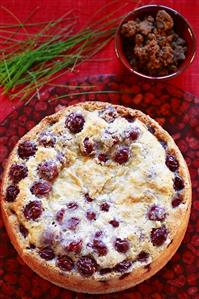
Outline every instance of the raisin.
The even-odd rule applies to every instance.
[[[86,216],[89,221],[97,220],[96,219],[96,213],[93,211],[87,211]]]
[[[115,227],[119,227],[119,222],[116,220],[114,219],[110,221],[109,224],[110,224],[114,227],[117,228]]]
[[[92,141],[90,141],[88,137],[85,137],[83,141],[84,149],[84,154],[88,155],[92,154],[94,150],[94,146]]]
[[[149,257],[149,253],[145,252],[146,251],[142,251],[138,254],[137,259],[138,261],[142,262],[146,262],[147,261]]]
[[[176,194],[172,200],[172,207],[175,208],[180,205],[183,201],[183,198],[181,194]]]

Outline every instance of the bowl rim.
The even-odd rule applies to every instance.
[[[174,9],[164,5],[158,4],[150,4],[148,5],[144,5],[136,8],[127,13],[122,19],[118,26],[115,34],[114,45],[116,55],[118,58],[129,71],[140,77],[147,79],[160,80],[164,80],[172,78],[177,76],[181,74],[193,61],[195,57],[196,51],[196,36],[188,20],[180,13]],[[137,12],[141,11],[147,8],[154,8],[165,9],[166,11],[170,11],[182,19],[187,25],[187,29],[191,37],[192,43],[191,48],[190,57],[186,62],[185,58],[185,62],[182,67],[181,67],[174,72],[170,74],[162,76],[152,76],[136,71],[130,64],[127,60],[128,59],[124,59],[125,56],[124,51],[121,56],[121,52],[119,49],[119,44],[121,43],[120,39],[120,30],[122,25],[125,21],[127,19],[132,15]]]

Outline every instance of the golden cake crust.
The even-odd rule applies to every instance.
[[[95,279],[93,276],[89,277],[80,276],[76,271],[70,272],[63,272],[52,263],[41,259],[35,251],[27,249],[24,245],[23,237],[19,230],[18,218],[12,212],[9,207],[9,203],[4,200],[5,194],[4,186],[8,184],[8,177],[10,166],[12,165],[19,143],[28,139],[34,139],[37,134],[45,129],[48,124],[54,123],[63,117],[76,109],[82,108],[91,111],[105,109],[109,103],[86,102],[80,104],[74,105],[60,111],[53,115],[45,117],[41,122],[23,137],[22,137],[13,150],[7,162],[2,182],[1,195],[1,199],[2,215],[8,234],[13,245],[24,262],[28,264],[30,268],[44,278],[59,286],[75,291],[95,294],[100,293],[109,293],[123,290],[132,287],[150,277],[160,270],[170,259],[174,254],[180,245],[186,231],[189,219],[191,206],[191,183],[187,166],[181,153],[173,140],[169,134],[159,126],[160,125],[148,116],[139,111],[116,105],[110,105],[115,108],[119,115],[125,116],[129,115],[139,120],[147,126],[155,130],[154,134],[158,140],[166,141],[169,152],[176,157],[179,163],[179,168],[178,173],[184,179],[185,186],[182,192],[183,200],[186,207],[183,212],[176,212],[176,216],[182,217],[181,223],[176,227],[170,227],[173,237],[171,241],[159,255],[157,259],[151,261],[149,265],[139,267],[133,270],[127,275],[119,276],[113,273],[106,279]],[[18,200],[20,201],[20,196]]]

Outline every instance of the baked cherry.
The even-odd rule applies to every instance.
[[[75,202],[71,202],[67,204],[67,208],[71,210],[76,210],[78,208],[78,204]]]
[[[108,155],[104,153],[99,153],[98,158],[99,161],[105,163],[108,161]]]
[[[179,166],[179,163],[177,159],[172,155],[167,155],[166,158],[166,164],[169,169],[173,172],[177,170]]]
[[[182,190],[184,187],[184,183],[183,179],[179,176],[175,176],[174,180],[174,184],[173,185],[175,190],[178,191]]]
[[[88,193],[86,193],[85,196],[86,201],[91,202],[93,201],[93,198],[90,197]]]
[[[100,256],[104,256],[106,255],[108,251],[107,247],[104,243],[103,241],[96,239],[94,239],[93,242],[92,247],[96,253]]]
[[[26,159],[30,157],[35,155],[37,149],[36,144],[31,141],[27,140],[19,144],[18,149],[18,154],[22,159]]]
[[[113,122],[118,116],[117,112],[115,108],[111,106],[107,106],[100,114],[101,117],[109,123]]]
[[[103,235],[103,231],[97,231],[95,234],[95,238],[99,238]]]
[[[166,240],[168,235],[168,232],[165,226],[164,225],[158,228],[153,228],[151,232],[151,241],[153,245],[159,247],[157,246],[161,246]]]
[[[58,256],[56,263],[56,264],[61,270],[66,271],[71,271],[74,267],[74,263],[72,259],[68,256],[66,255],[62,255],[64,256]]]
[[[146,262],[147,261],[149,257],[149,253],[145,252],[146,251],[142,251],[138,254],[137,259],[138,261],[142,262]]]
[[[79,258],[77,262],[77,268],[80,274],[87,277],[91,276],[97,271],[97,267],[98,267],[96,262],[94,258],[89,256],[83,256]]]
[[[52,189],[52,185],[48,182],[43,180],[39,181],[38,181],[34,183],[30,189],[31,193],[39,197],[45,196],[49,194],[50,193]]]
[[[94,145],[92,141],[87,137],[85,137],[83,141],[84,151],[83,150],[84,154],[89,155],[93,153],[94,149]]]
[[[76,230],[76,228],[80,222],[80,219],[76,217],[70,217],[72,218],[68,219],[67,224],[67,228],[71,230]]]
[[[42,162],[38,167],[38,171],[39,175],[42,179],[44,179],[48,181],[53,181],[58,175],[58,169],[56,163],[52,161],[46,161]]]
[[[172,207],[175,208],[180,205],[183,201],[183,198],[181,194],[176,194],[172,200]]]
[[[120,164],[123,164],[127,162],[129,158],[129,149],[126,147],[121,147],[117,149],[117,152],[116,150],[113,160],[114,158],[114,161]]]
[[[108,212],[110,207],[110,205],[108,203],[104,202],[100,205],[100,210],[106,212]]]
[[[139,136],[139,132],[138,128],[131,128],[127,133],[127,138],[131,140],[131,141],[135,141]]]
[[[86,216],[89,221],[97,220],[96,219],[96,213],[93,211],[89,210],[88,212],[87,210]]]
[[[10,178],[12,179],[14,183],[17,183],[24,178],[27,177],[28,173],[28,169],[25,165],[21,164],[13,164],[10,169],[9,174]]]
[[[117,220],[113,219],[114,220],[109,221],[109,225],[110,223],[114,228],[119,227],[119,222]]]
[[[38,140],[40,145],[43,145],[45,147],[54,147],[55,143],[56,143],[56,139],[55,135],[52,134],[54,133],[48,132],[42,132],[40,135]]]
[[[20,224],[19,227],[20,233],[24,236],[22,237],[26,238],[28,234],[28,231],[23,224]]]
[[[53,250],[52,248],[48,246],[49,247],[45,247],[41,249],[40,248],[39,254],[41,258],[46,260],[48,261],[54,259],[55,255]]]
[[[56,216],[56,220],[60,225],[62,222],[64,217],[65,211],[65,210],[66,209],[62,208],[58,211],[57,211]]]
[[[164,221],[166,217],[166,213],[164,208],[157,205],[153,205],[149,210],[147,216],[148,214],[148,218],[153,221]]]
[[[39,218],[41,216],[43,209],[42,210],[42,205],[40,201],[32,201],[28,203],[25,207],[23,212],[26,219],[29,220],[35,220]]]
[[[114,270],[121,273],[125,272],[131,267],[132,263],[132,261],[128,260],[123,260],[123,261],[117,264],[114,268]]]
[[[67,249],[65,250],[69,252],[80,253],[81,251],[83,242],[80,238],[80,240],[76,240],[72,241],[66,245],[65,249]]]
[[[83,128],[85,121],[84,117],[79,113],[73,112],[72,113],[68,115],[65,122],[65,126],[71,131],[69,132],[76,134],[74,133],[79,133]]]
[[[7,187],[6,192],[5,200],[8,202],[13,202],[16,198],[20,191],[18,187],[18,186],[15,185],[11,185]]]
[[[100,275],[104,275],[112,272],[112,269],[110,268],[104,268],[100,269],[99,273],[100,271]]]
[[[121,253],[126,253],[129,249],[130,245],[129,247],[129,241],[127,239],[123,239],[117,238],[114,243],[114,246],[117,251]]]

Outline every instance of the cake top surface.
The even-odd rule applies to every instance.
[[[130,272],[133,268],[150,265],[172,241],[185,213],[187,206],[184,196],[187,182],[183,175],[184,171],[180,156],[173,141],[166,132],[155,124],[156,131],[160,130],[156,136],[155,129],[147,123],[147,116],[137,117],[135,110],[128,111],[124,108],[120,109],[111,105],[96,106],[88,104],[73,106],[45,119],[37,126],[22,138],[15,148],[8,163],[3,186],[4,204],[10,212],[9,221],[14,224],[24,250],[32,250],[35,257],[43,259],[60,270],[73,272],[77,270],[78,275],[82,275],[86,277],[94,276],[98,279],[116,274]]]

